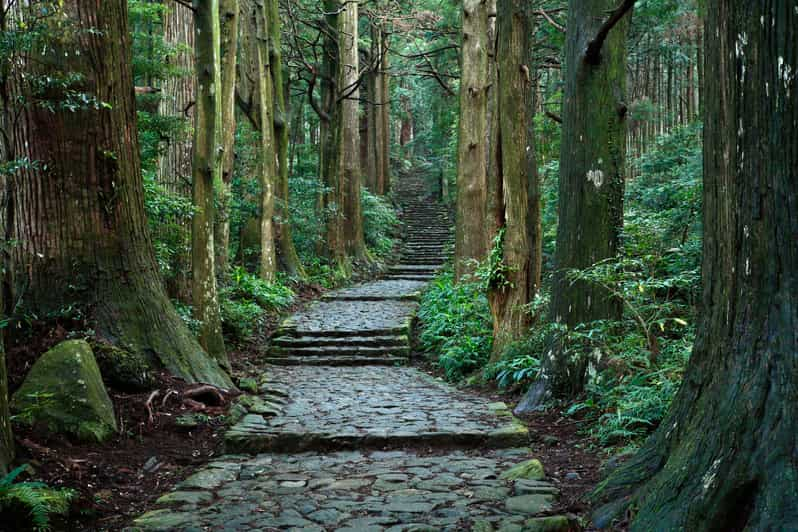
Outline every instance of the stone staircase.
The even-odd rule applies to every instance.
[[[398,264],[390,268],[384,279],[332,292],[303,311],[285,321],[275,335],[265,362],[282,366],[389,366],[404,364],[410,356],[410,326],[417,307],[417,300],[424,285],[434,277],[447,260],[451,249],[452,231],[447,209],[433,198],[422,179],[410,176],[397,184],[397,195],[401,204],[405,235]]]
[[[433,198],[422,179],[411,177],[399,182],[397,189],[397,195],[403,208],[403,217],[406,229],[404,243],[399,264],[391,267],[385,278],[389,279],[416,281],[430,281],[446,262],[451,252],[452,242],[452,226],[447,209]]]

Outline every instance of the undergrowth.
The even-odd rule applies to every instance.
[[[422,349],[431,354],[451,381],[460,381],[474,375],[505,390],[521,394],[539,375],[542,357],[556,343],[589,358],[586,393],[572,403],[551,405],[583,421],[587,432],[602,446],[631,446],[655,429],[662,420],[678,388],[695,339],[695,310],[700,284],[701,219],[701,124],[679,128],[659,139],[656,148],[634,163],[642,174],[627,184],[622,252],[618,257],[600,262],[587,269],[566,272],[571,280],[600,285],[624,303],[622,320],[585,323],[571,329],[547,319],[549,281],[528,308],[531,326],[527,336],[507,346],[498,363],[488,365],[491,348],[492,322],[485,294],[484,269],[490,269],[490,259],[477,270],[484,277],[456,284],[450,271],[439,276],[423,296],[419,313],[422,328],[419,339]],[[556,227],[556,181],[557,161],[551,161],[544,167],[544,227]],[[544,249],[547,256],[553,253],[555,232],[546,231]]]
[[[0,479],[0,515],[3,525],[20,526],[17,530],[23,530],[28,529],[40,532],[51,530],[51,520],[54,515],[66,515],[70,508],[70,504],[76,494],[73,490],[51,488],[46,483],[25,481],[17,483],[17,478],[29,468],[26,464],[18,467]]]

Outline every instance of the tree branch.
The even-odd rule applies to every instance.
[[[585,61],[594,66],[600,64],[601,60],[601,50],[606,39],[612,29],[634,6],[636,0],[623,0],[620,6],[616,8],[608,19],[599,30],[595,38],[589,43],[585,52]]]

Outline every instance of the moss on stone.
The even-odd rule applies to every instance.
[[[31,424],[45,423],[52,431],[67,433],[86,441],[104,442],[118,430],[113,407],[103,383],[100,371],[89,343],[82,340],[71,340],[59,344],[41,356],[33,366],[19,390],[13,396],[11,406],[21,421]]]
[[[92,344],[96,360],[103,378],[106,383],[121,390],[130,391],[140,391],[150,389],[155,383],[148,363],[140,356],[115,346],[105,343],[97,342]]]
[[[510,480],[524,479],[529,480],[542,480],[545,476],[543,465],[538,459],[533,459],[520,463],[505,472],[501,475],[501,479]]]

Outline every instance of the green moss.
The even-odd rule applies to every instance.
[[[154,380],[150,371],[150,364],[141,356],[109,344],[97,342],[92,344],[96,360],[103,378],[106,383],[121,390],[138,391],[150,389],[154,384]]]
[[[543,465],[538,459],[532,459],[518,464],[502,474],[500,478],[507,480],[515,480],[519,479],[534,480],[542,480],[545,476]]]
[[[89,344],[82,340],[73,340],[61,343],[40,357],[33,366],[19,390],[13,396],[11,406],[20,421],[31,424],[45,423],[53,431],[68,433],[82,440],[102,442],[111,437],[117,430],[117,426],[113,406],[103,383],[99,368]]]

